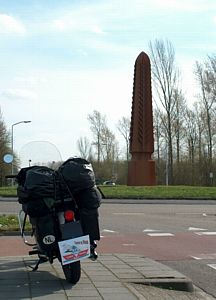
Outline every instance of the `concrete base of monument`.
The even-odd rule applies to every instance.
[[[155,168],[155,161],[151,160],[138,160],[134,159],[129,162],[128,169],[128,181],[127,185],[130,186],[151,186],[156,185]]]

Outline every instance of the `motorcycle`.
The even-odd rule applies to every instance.
[[[96,261],[97,255],[95,249],[97,245],[93,238],[100,239],[99,234],[99,227],[97,223],[95,226],[97,233],[92,232],[85,223],[97,222],[98,213],[96,209],[88,211],[94,211],[93,218],[86,213],[86,208],[83,209],[78,200],[77,195],[82,195],[83,191],[76,191],[75,195],[71,192],[70,185],[67,178],[62,175],[65,167],[63,163],[58,170],[44,165],[44,163],[39,164],[21,168],[17,176],[6,176],[15,178],[18,184],[17,189],[18,201],[22,204],[22,208],[18,214],[21,236],[25,244],[33,248],[29,251],[29,255],[38,255],[38,261],[32,270],[36,271],[41,263],[48,262],[52,264],[54,259],[58,259],[62,267],[66,280],[74,285],[79,281],[81,274],[81,260],[88,258]],[[31,236],[34,242],[28,240],[26,236],[26,222],[28,218],[32,228]],[[70,159],[69,162],[71,166],[80,167],[80,160],[83,164],[83,159]],[[96,186],[89,188],[89,196],[99,197],[98,190],[95,195]],[[89,163],[87,162],[84,166],[85,171],[88,169]],[[84,198],[88,198],[85,191]]]

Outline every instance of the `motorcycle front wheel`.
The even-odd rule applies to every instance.
[[[80,261],[77,261],[66,265],[62,265],[62,268],[66,279],[69,283],[76,284],[79,280],[81,276],[81,266]]]

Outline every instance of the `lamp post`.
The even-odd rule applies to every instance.
[[[15,126],[22,123],[28,123],[32,122],[28,120],[26,121],[25,119],[24,121],[20,121],[13,124],[12,123],[11,132],[11,150],[13,158],[14,160],[14,151],[13,147],[14,141],[14,133],[13,135],[14,126]],[[11,168],[11,173],[13,176],[13,161],[12,159]],[[13,180],[12,183],[13,185]]]

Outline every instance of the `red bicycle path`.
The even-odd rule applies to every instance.
[[[127,234],[107,235],[102,237],[98,244],[97,253],[122,253],[142,255],[157,260],[183,260],[198,256],[201,254],[214,254],[216,258],[216,241],[215,236],[202,236],[191,233],[179,233],[174,236],[158,237],[153,238],[149,236],[140,234],[135,234],[125,235]],[[5,256],[22,256],[28,255],[28,252],[33,248],[23,243],[21,236],[8,236],[2,235],[0,238],[0,257]]]

